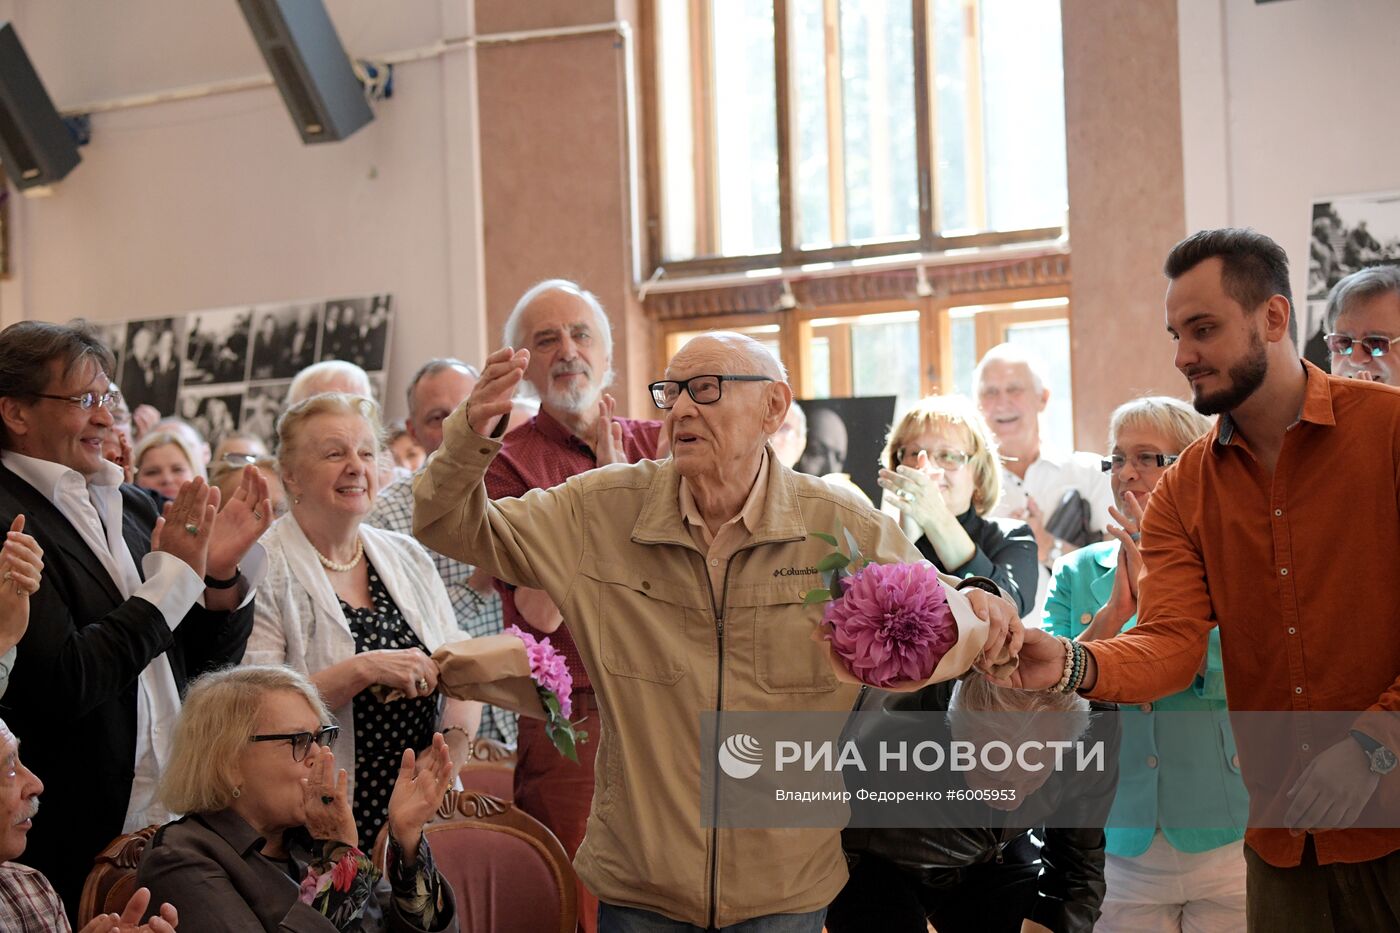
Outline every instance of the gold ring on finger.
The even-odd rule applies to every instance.
[[[416,681],[416,685],[419,691],[423,693],[427,693],[429,689],[429,684],[426,678],[420,678]]]

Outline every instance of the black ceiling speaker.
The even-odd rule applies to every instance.
[[[15,185],[22,189],[55,183],[67,175],[80,161],[76,145],[27,56],[12,25],[0,22],[0,162]]]
[[[239,5],[305,144],[343,140],[374,118],[361,85],[337,35],[322,0],[239,0]]]

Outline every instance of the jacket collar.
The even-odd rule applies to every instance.
[[[671,544],[695,550],[695,545],[685,526],[679,505],[680,478],[673,460],[668,459],[659,465],[648,488],[644,503],[632,532],[632,541],[639,544]],[[769,446],[767,461],[767,501],[751,533],[748,544],[752,545],[802,539],[808,535],[802,518],[794,472],[782,465]]]
[[[218,811],[193,815],[210,830],[217,835],[241,856],[245,858],[254,851],[260,852],[266,841],[244,819],[230,808]]]

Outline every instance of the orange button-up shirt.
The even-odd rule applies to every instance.
[[[1306,363],[1306,394],[1299,418],[1287,431],[1273,475],[1268,473],[1226,415],[1209,435],[1189,447],[1155,487],[1143,525],[1139,625],[1116,638],[1091,644],[1100,673],[1090,697],[1121,702],[1142,703],[1185,689],[1197,673],[1211,628],[1218,624],[1229,707],[1233,711],[1391,711],[1355,723],[1399,753],[1399,736],[1389,732],[1400,712],[1400,390],[1379,384],[1335,378]],[[1352,829],[1317,833],[1315,843],[1319,863],[1364,861],[1400,850],[1400,829]],[[1305,838],[1275,827],[1248,830],[1246,840],[1268,863],[1283,867],[1299,865]],[[1301,744],[1304,761],[1338,739]],[[1400,773],[1382,778],[1381,793],[1389,794]]]

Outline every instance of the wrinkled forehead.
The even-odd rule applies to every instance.
[[[594,309],[579,294],[563,289],[552,289],[535,298],[523,315],[523,332],[527,338],[541,331],[572,329],[582,326],[594,329],[599,325]]]
[[[768,375],[746,349],[730,342],[708,337],[699,337],[690,341],[677,352],[666,368],[665,377],[669,379],[683,379],[702,374],[741,375]]]

